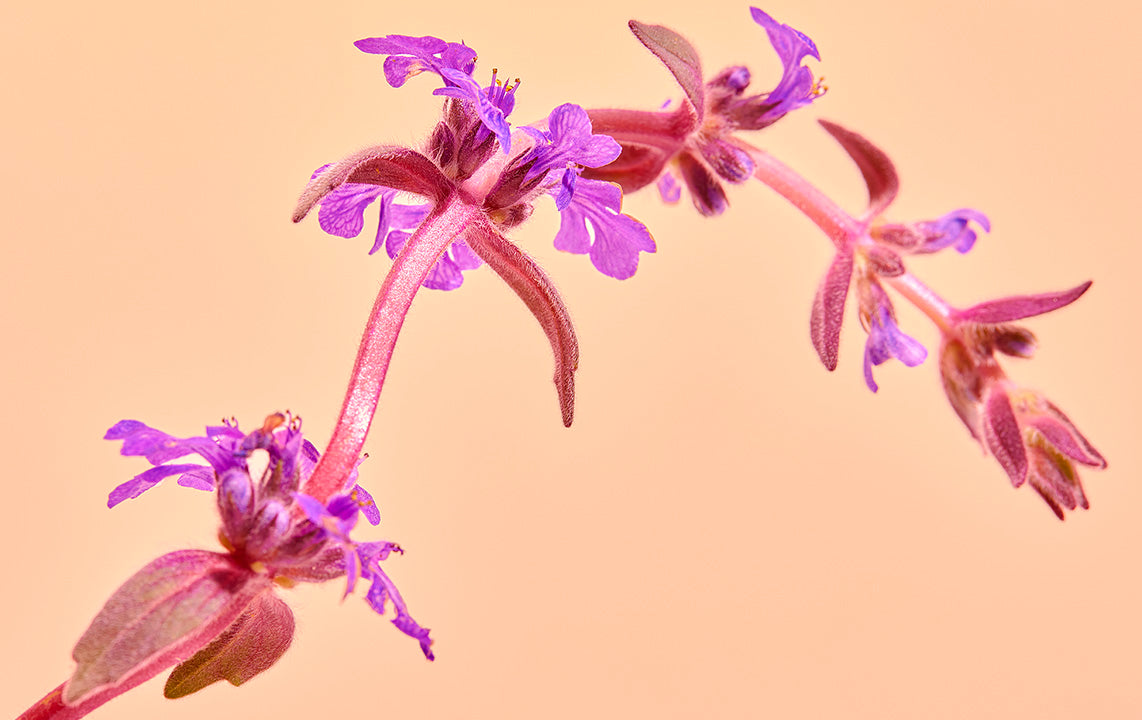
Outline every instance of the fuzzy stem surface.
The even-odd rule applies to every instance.
[[[345,488],[346,480],[358,463],[380,396],[387,370],[405,317],[417,292],[433,267],[449,246],[480,214],[481,210],[454,194],[444,200],[420,226],[395,260],[381,287],[366,325],[341,410],[331,439],[302,491],[322,502]]]

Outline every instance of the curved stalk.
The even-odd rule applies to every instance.
[[[387,370],[405,317],[419,288],[437,261],[451,244],[480,215],[480,210],[452,194],[421,224],[397,257],[381,287],[366,326],[338,420],[331,439],[302,491],[324,503],[332,495],[345,489],[347,479],[357,465],[377,406]]]

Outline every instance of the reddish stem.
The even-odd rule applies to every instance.
[[[83,717],[82,715],[64,714],[76,709],[65,706],[62,701],[62,694],[65,683],[55,688],[34,705],[17,718],[17,720],[41,720]]]
[[[433,267],[449,246],[482,211],[455,195],[451,195],[442,202],[414,233],[394,262],[379,292],[364,332],[341,411],[331,439],[303,491],[322,502],[345,488],[346,480],[357,464],[377,406],[385,377],[403,321],[417,292]]]
[[[857,244],[866,231],[865,224],[857,221],[798,173],[763,150],[741,143],[749,152],[755,163],[754,176],[782,195],[814,222],[841,249]],[[886,282],[933,321],[944,334],[951,332],[951,316],[954,309],[930,288],[912,274],[906,273],[900,276],[884,278]]]
[[[822,192],[795,171],[768,153],[739,140],[735,140],[749,153],[755,164],[754,177],[770,187],[788,200],[818,226],[833,242],[838,249],[845,249],[863,235],[866,229]]]
[[[951,318],[954,309],[930,288],[912,274],[906,273],[899,276],[886,279],[887,283],[929,317],[945,335],[952,333]]]
[[[112,699],[153,677],[162,668],[157,668],[154,672],[140,673],[124,682],[93,695],[74,706],[64,704],[62,697],[66,682],[59,685],[21,715],[15,720],[76,720],[83,717]]]

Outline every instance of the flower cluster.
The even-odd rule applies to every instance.
[[[138,496],[170,476],[183,486],[215,492],[221,523],[219,539],[226,553],[187,550],[170,553],[149,564],[114,593],[75,647],[76,671],[63,688],[62,700],[73,707],[104,700],[175,664],[165,688],[167,697],[182,697],[223,678],[238,685],[273,665],[291,644],[294,622],[288,606],[275,596],[273,588],[345,577],[347,596],[361,578],[372,582],[365,600],[379,615],[394,610],[393,625],[417,641],[427,659],[433,660],[430,633],[412,618],[398,590],[379,565],[393,552],[402,552],[399,546],[388,541],[358,542],[349,537],[362,513],[375,526],[381,518],[372,497],[356,482],[356,473],[345,479],[344,491],[323,502],[302,492],[320,457],[315,447],[302,436],[299,420],[276,412],[251,433],[243,433],[233,421],[206,428],[206,435],[179,439],[134,420],[122,420],[107,431],[106,439],[122,441],[122,455],[144,457],[154,466],[115,488],[108,498],[109,507]],[[251,459],[263,455],[266,464],[259,478],[251,475]],[[209,464],[170,462],[194,454]]]
[[[1089,508],[1075,463],[1101,469],[1108,464],[1063,412],[1038,392],[1021,388],[1008,379],[997,362],[996,354],[1022,358],[1032,357],[1036,338],[1027,330],[1009,323],[1055,310],[1076,301],[1090,286],[1089,282],[1066,291],[1029,296],[1018,296],[982,303],[967,309],[953,311],[941,341],[939,366],[944,388],[951,405],[972,434],[1000,463],[1016,488],[1028,482],[1061,520],[1065,509]]]
[[[608,133],[620,143],[623,152],[614,163],[584,172],[584,176],[615,181],[628,193],[655,183],[665,202],[676,202],[682,193],[676,173],[688,189],[697,210],[704,215],[718,215],[729,205],[723,183],[741,183],[752,176],[774,189],[815,222],[834,244],[835,255],[817,289],[810,313],[810,338],[823,364],[831,371],[837,367],[844,310],[851,289],[855,292],[858,317],[867,334],[863,366],[865,383],[875,393],[878,389],[872,369],[894,357],[910,368],[922,364],[929,354],[922,344],[899,328],[889,288],[904,296],[931,319],[941,333],[940,367],[947,396],[969,430],[1000,462],[1016,486],[1029,482],[1061,518],[1064,510],[1088,506],[1074,464],[1105,468],[1105,461],[1060,410],[1038,394],[1017,389],[1000,371],[994,353],[1029,357],[1034,345],[1031,333],[1005,323],[1067,305],[1084,292],[1090,283],[1066,292],[998,300],[962,312],[950,306],[906,269],[905,258],[952,248],[964,254],[974,246],[980,230],[990,232],[990,222],[982,212],[960,208],[935,219],[909,223],[890,222],[883,217],[899,191],[899,177],[888,155],[862,136],[827,120],[820,122],[856,163],[868,188],[869,204],[863,215],[852,217],[786,165],[742,139],[738,132],[766,128],[791,111],[814,102],[826,89],[802,63],[808,58],[821,59],[810,37],[752,7],[751,18],[764,28],[783,65],[782,77],[770,93],[746,95],[752,74],[745,66],[730,66],[705,81],[696,49],[684,38],[668,28],[631,21],[631,32],[668,67],[684,93],[684,101],[674,110],[645,111],[609,108],[588,110],[596,131]]]
[[[428,215],[455,194],[480,211],[494,230],[505,231],[530,217],[536,197],[552,194],[563,219],[555,240],[556,248],[588,255],[600,272],[623,280],[636,272],[640,252],[655,252],[655,244],[644,225],[621,213],[621,192],[598,180],[578,180],[583,169],[603,167],[617,158],[621,148],[611,137],[593,132],[591,122],[581,107],[568,103],[555,108],[542,122],[513,130],[509,121],[519,84],[498,80],[494,69],[490,85],[483,87],[474,79],[475,52],[462,43],[449,43],[436,38],[393,35],[357,41],[356,46],[364,52],[385,55],[384,72],[389,85],[400,88],[413,74],[435,73],[444,84],[432,93],[446,98],[441,118],[422,149],[376,148],[316,171],[294,217],[297,221],[318,201],[321,229],[341,237],[356,237],[364,227],[364,210],[379,199],[381,208],[372,253],[384,246],[393,259]],[[478,232],[455,238],[423,283],[428,288],[450,290],[462,285],[462,272],[480,267],[482,257]],[[430,202],[408,205],[393,203],[399,192],[414,194]]]
[[[184,549],[162,556],[139,571],[115,592],[74,647],[75,673],[21,718],[76,718],[173,665],[164,694],[178,698],[224,679],[238,686],[276,663],[292,642],[295,620],[274,588],[345,578],[345,596],[367,581],[366,602],[434,658],[429,630],[416,623],[381,563],[402,549],[392,542],[352,539],[361,514],[374,526],[381,520],[374,500],[357,482],[357,467],[400,330],[418,288],[457,289],[467,273],[486,264],[513,289],[535,316],[551,345],[563,423],[572,424],[578,347],[569,314],[547,274],[505,235],[530,217],[540,196],[550,196],[561,217],[555,248],[587,256],[599,271],[618,280],[634,276],[642,254],[657,251],[648,228],[622,211],[623,194],[654,184],[666,202],[677,202],[685,185],[699,214],[718,215],[729,206],[725,185],[758,178],[807,215],[831,239],[836,253],[815,293],[810,316],[810,340],[827,369],[837,368],[845,305],[851,290],[865,332],[863,375],[869,390],[878,391],[872,369],[895,357],[909,367],[923,364],[929,352],[899,327],[890,290],[923,311],[940,333],[939,371],[948,400],[969,431],[997,460],[1015,486],[1030,484],[1061,520],[1065,510],[1089,507],[1076,466],[1105,468],[1106,461],[1061,410],[1039,393],[1018,387],[1000,368],[998,356],[1031,357],[1036,338],[1014,322],[1067,306],[1087,291],[1090,282],[1062,292],[1002,298],[961,310],[949,305],[908,270],[905,259],[950,248],[966,254],[991,224],[984,214],[968,208],[910,224],[884,218],[899,190],[899,178],[889,156],[865,138],[832,122],[820,122],[858,166],[869,193],[868,207],[853,217],[779,160],[742,139],[741,132],[763,129],[821,97],[826,88],[803,63],[821,56],[810,37],[751,7],[784,69],[772,91],[750,94],[751,72],[736,64],[706,78],[697,52],[685,38],[666,27],[630,21],[631,32],[668,68],[685,96],[673,110],[588,109],[563,103],[533,125],[511,126],[520,80],[478,82],[474,49],[438,38],[390,35],[359,40],[356,48],[383,57],[384,77],[396,89],[421,73],[435,76],[443,113],[423,143],[415,148],[385,145],[363,150],[314,171],[293,214],[296,223],[316,207],[321,229],[338,237],[355,237],[365,229],[367,209],[379,208],[372,254],[383,248],[393,261],[368,321],[332,439],[322,454],[302,436],[299,419],[277,412],[248,434],[233,421],[206,428],[204,436],[177,438],[134,420],[119,421],[104,437],[122,442],[122,455],[143,457],[153,466],[112,490],[108,507],[137,497],[165,479],[216,495],[223,552]],[[196,455],[207,464],[173,461]]]
[[[752,73],[744,66],[730,66],[705,81],[698,53],[686,39],[666,27],[631,20],[630,27],[635,36],[666,65],[684,92],[684,99],[675,110],[654,112],[619,109],[593,109],[588,112],[597,131],[611,135],[622,145],[622,154],[617,161],[600,169],[584,171],[585,176],[618,182],[627,193],[656,182],[664,201],[675,202],[680,198],[679,177],[687,187],[697,210],[704,215],[721,214],[729,204],[722,181],[739,185],[753,175],[756,167],[748,145],[735,135],[738,131],[759,130],[773,124],[793,110],[809,104],[825,92],[825,86],[802,64],[807,57],[821,59],[813,40],[790,26],[782,24],[757,8],[751,8],[752,19],[764,28],[783,66],[782,78],[770,92],[747,95]]]

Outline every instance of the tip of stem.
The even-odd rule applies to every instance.
[[[571,427],[574,415],[574,369],[562,375],[557,375],[555,379],[560,405],[563,423],[564,427]]]

